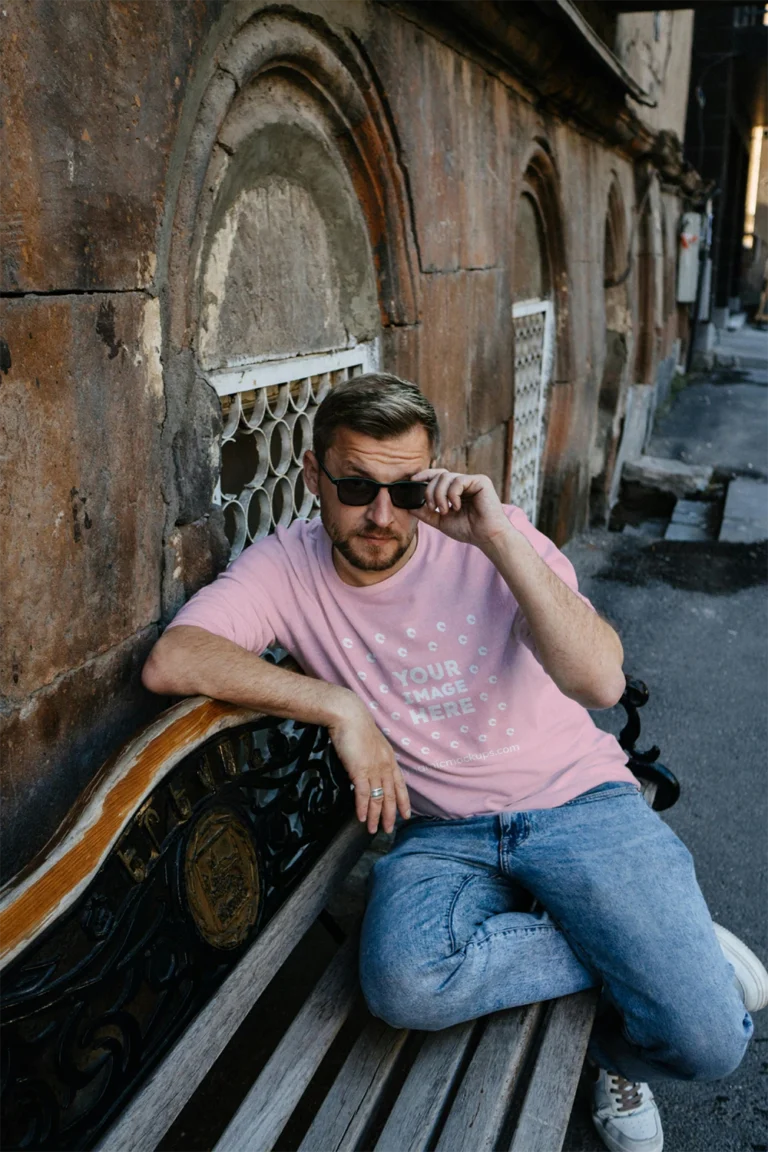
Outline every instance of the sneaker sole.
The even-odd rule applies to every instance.
[[[616,1139],[605,1129],[599,1119],[593,1113],[592,1118],[593,1124],[598,1134],[605,1145],[611,1152],[663,1152],[664,1137],[663,1132],[659,1132],[659,1136],[648,1140],[636,1141],[626,1139],[622,1141]]]
[[[741,988],[746,1009],[752,1013],[760,1010],[768,1006],[768,972],[757,956],[735,935],[718,924],[714,924],[715,933],[725,957],[733,966],[737,981]]]

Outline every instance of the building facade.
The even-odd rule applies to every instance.
[[[3,150],[8,163],[0,193],[2,260],[0,359],[3,453],[2,875],[8,877],[40,848],[107,755],[159,706],[140,687],[140,668],[165,621],[236,553],[279,523],[316,512],[298,468],[318,401],[337,380],[377,366],[417,382],[438,408],[448,468],[484,472],[559,543],[611,508],[622,460],[643,450],[658,389],[668,384],[687,334],[688,313],[675,303],[675,268],[680,211],[697,195],[698,179],[681,155],[692,22],[690,11],[634,12],[609,4],[374,3],[367,0],[307,0],[274,8],[256,0],[169,2],[5,0],[0,45]]]

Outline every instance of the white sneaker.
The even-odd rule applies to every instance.
[[[606,1146],[612,1152],[663,1152],[663,1135],[659,1112],[652,1092],[646,1083],[629,1081],[620,1076],[612,1074],[603,1069],[597,1069],[597,1077],[593,1089],[593,1121],[598,1133]]]
[[[760,960],[741,940],[728,930],[715,923],[714,930],[723,953],[734,970],[734,979],[747,1011],[752,1013],[768,1006],[768,972]]]

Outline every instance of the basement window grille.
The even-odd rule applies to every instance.
[[[305,451],[312,446],[312,427],[318,404],[337,383],[379,368],[378,341],[339,351],[281,360],[242,364],[206,372],[206,378],[221,399],[223,422],[221,473],[212,500],[223,509],[225,530],[230,543],[230,562],[237,558],[246,546],[272,533],[277,525],[287,526],[295,519],[312,519],[319,511],[318,501],[305,486],[301,464]]]
[[[543,450],[546,388],[550,377],[554,346],[553,340],[554,310],[552,300],[532,300],[513,305],[513,323],[515,338],[515,391],[510,500],[521,508],[535,525],[538,513],[540,464]]]

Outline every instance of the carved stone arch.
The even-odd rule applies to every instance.
[[[212,203],[227,166],[227,143],[221,144],[219,136],[232,108],[259,80],[278,78],[293,86],[306,108],[314,104],[320,118],[333,127],[335,144],[344,160],[364,214],[375,263],[382,324],[411,324],[419,320],[418,265],[411,214],[404,177],[398,162],[395,135],[369,69],[354,45],[298,11],[289,17],[274,12],[255,15],[216,52],[216,65],[205,88],[187,146],[173,212],[167,265],[170,335],[173,346],[184,349],[192,338],[196,321],[195,278],[199,268],[202,224],[212,211]]]
[[[595,419],[595,429],[591,460],[590,517],[594,523],[605,522],[609,511],[609,496],[621,433],[633,346],[631,306],[629,291],[630,260],[625,202],[617,175],[614,170],[610,175],[604,217],[602,266],[605,322],[604,358]]]
[[[555,308],[556,337],[555,344],[555,357],[552,368],[552,383],[557,384],[570,382],[573,377],[573,349],[569,293],[569,282],[564,225],[564,211],[561,193],[561,181],[555,158],[548,142],[542,137],[536,137],[525,154],[520,169],[521,177],[518,183],[519,194],[528,194],[534,199],[543,224],[549,268],[549,285]]]
[[[548,272],[548,298],[553,309],[554,325],[548,383],[544,399],[543,437],[539,465],[538,527],[559,543],[568,537],[575,521],[577,489],[569,475],[570,426],[573,403],[573,348],[569,282],[561,182],[555,159],[546,140],[536,138],[523,156],[515,209],[516,216],[523,196],[531,197],[541,222]],[[513,449],[512,473],[515,468]]]
[[[204,376],[225,364],[302,355],[372,342],[385,326],[415,324],[419,317],[419,276],[411,211],[394,132],[367,61],[352,41],[339,35],[318,18],[296,10],[288,16],[274,11],[259,12],[212,49],[197,105],[170,165],[170,184],[176,171],[176,183],[166,213],[158,274],[163,304],[163,352],[168,416],[164,435],[174,474],[168,478],[168,540],[178,526],[207,517],[219,467],[222,420],[219,401]],[[165,612],[172,611],[183,597],[177,585],[165,588]],[[289,229],[294,217],[304,229],[303,247]],[[306,340],[310,312],[318,323],[314,339]],[[228,295],[227,315],[222,322],[222,300]],[[296,286],[294,304],[286,285]],[[265,220],[274,221],[274,233],[268,232]],[[292,258],[281,264],[283,250]]]

